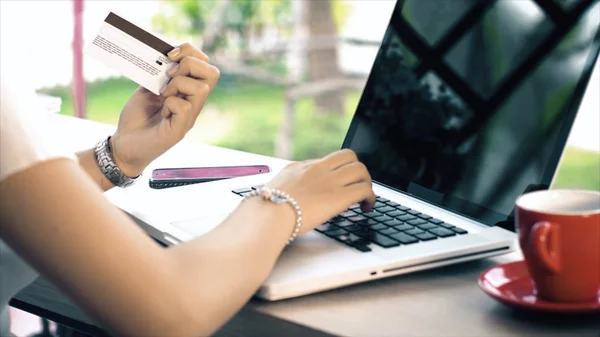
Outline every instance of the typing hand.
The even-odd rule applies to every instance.
[[[303,213],[303,226],[300,234],[308,232],[331,218],[339,214],[355,203],[361,203],[362,211],[369,211],[375,203],[376,197],[372,189],[372,181],[365,165],[358,161],[356,154],[352,151],[345,149],[333,153],[323,158],[309,161],[292,163],[282,170],[267,186],[278,189],[290,195],[299,205]]]
[[[219,70],[208,63],[208,57],[197,48],[189,44],[184,44],[171,51],[168,55],[171,60],[178,63],[169,72],[171,79],[158,96],[141,87],[137,88],[122,110],[118,124],[118,129],[111,139],[111,145],[115,162],[124,173],[131,177],[139,175],[148,164],[180,141],[193,126],[209,95],[215,87],[220,75]]]

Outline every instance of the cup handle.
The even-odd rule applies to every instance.
[[[559,237],[558,232],[556,229],[556,225],[546,221],[537,222],[533,227],[530,238],[535,256],[542,266],[543,268],[552,273],[558,273],[561,269],[559,261],[559,255],[557,251],[559,244]]]

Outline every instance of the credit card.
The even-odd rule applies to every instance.
[[[166,54],[175,48],[173,46],[114,13],[110,12],[102,24],[98,33],[85,49],[85,53],[117,71],[126,77],[155,94],[159,95],[161,89],[169,82],[168,70],[175,66],[175,62],[170,61]]]

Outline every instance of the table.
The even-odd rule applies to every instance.
[[[521,259],[519,252],[498,257],[390,278],[278,302],[268,302],[255,298],[215,335],[219,337],[232,336],[350,336],[363,337],[432,336],[593,336],[600,337],[600,317],[594,316],[566,317],[543,316],[513,311],[501,305],[485,295],[478,287],[476,281],[480,273],[491,266]],[[103,330],[42,277],[13,298],[10,305],[87,333],[102,336]],[[153,163],[149,169],[158,165],[224,165],[246,163],[269,163],[276,167],[282,165],[283,161],[251,154],[184,141]],[[114,127],[89,121],[62,116],[55,116],[50,127],[57,128],[57,134],[68,135],[63,138],[66,146],[72,146],[74,151],[90,147],[99,139],[113,131]]]

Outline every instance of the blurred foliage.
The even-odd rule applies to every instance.
[[[332,4],[332,10],[336,27],[338,32],[342,30],[345,26],[350,13],[350,9],[346,2],[341,0],[330,0]]]
[[[300,19],[293,17],[292,0],[233,0],[226,13],[224,26],[229,30],[237,32],[243,37],[249,26],[276,26],[285,34],[290,34],[294,20]],[[163,0],[161,12],[153,18],[153,27],[163,34],[201,36],[205,31],[206,26],[219,1],[177,0]],[[349,8],[345,0],[331,0],[334,17],[338,31],[344,27],[349,13]],[[217,44],[221,47],[225,47],[229,41],[220,36]]]
[[[210,144],[271,156],[275,156],[275,147],[281,122],[283,117],[284,103],[283,97],[284,87],[256,82],[222,73],[219,83],[209,98],[205,110],[215,109],[233,124],[228,132],[220,138],[210,140]],[[299,160],[323,156],[340,148],[353,113],[358,103],[360,92],[348,92],[345,103],[347,109],[343,115],[323,115],[315,113],[313,101],[309,99],[302,99],[298,102],[295,122],[296,130],[293,136],[293,160]],[[125,78],[115,78],[88,83],[87,87],[88,119],[116,125],[121,109],[135,89],[137,84]],[[61,114],[73,116],[73,105],[69,87],[61,86],[41,90],[41,92],[62,98]],[[201,113],[197,125],[204,121]]]
[[[283,106],[283,88],[275,86],[255,83],[224,74],[221,79],[218,86],[209,99],[207,108],[215,107],[232,120],[234,126],[224,137],[211,141],[212,144],[272,156],[275,152],[275,143]],[[348,95],[346,100],[347,112],[343,115],[318,115],[314,113],[312,100],[301,100],[298,105],[298,113],[296,119],[297,128],[294,137],[294,152],[293,159],[298,160],[319,157],[340,148],[352,115],[359,99],[359,93],[355,92]],[[124,78],[116,78],[88,83],[88,119],[116,125],[121,109],[136,87],[135,83]],[[564,154],[553,188],[578,188],[594,190],[600,190],[600,153],[568,147]],[[39,91],[59,97],[63,100],[61,114],[73,116],[73,107],[69,88],[62,86]],[[200,116],[199,123],[203,122]]]
[[[284,87],[255,82],[222,73],[221,81],[207,102],[206,109],[213,109],[231,123],[225,134],[210,140],[212,144],[265,155],[273,156],[284,109]],[[357,91],[346,95],[344,114],[315,114],[313,99],[299,100],[295,120],[295,130],[292,138],[293,150],[292,159],[297,160],[320,157],[340,148],[360,95]],[[224,27],[227,31],[240,33],[242,48],[249,29],[261,29],[265,26],[274,26],[280,29],[283,37],[291,32],[293,20],[292,0],[232,0],[225,17]],[[201,36],[205,31],[207,24],[219,1],[179,0],[163,1],[160,13],[154,17],[153,24],[158,31],[164,34],[179,36]],[[123,78],[116,78],[88,84],[88,119],[116,125],[122,107],[136,87],[135,83]],[[600,156],[596,153],[570,148],[564,154],[554,188],[580,188],[600,190]],[[58,87],[42,91],[63,98],[62,114],[73,115],[71,94],[67,87]],[[347,1],[331,0],[337,28],[342,29],[348,15]],[[285,73],[286,64],[260,57],[247,61],[250,64],[279,73]],[[484,32],[494,45],[501,41],[502,33],[485,17],[484,22]],[[548,101],[545,107],[548,113],[546,117],[551,118],[559,107],[560,98],[567,94],[567,88]],[[495,62],[490,75],[498,81],[507,70],[508,64]],[[418,60],[398,42],[401,52],[412,63]],[[223,34],[216,46],[222,48],[231,47]],[[396,83],[391,83],[386,87],[402,91],[403,81],[398,82],[396,77]],[[411,17],[415,8],[407,7],[405,15]],[[578,42],[569,37],[563,45]],[[574,1],[564,0],[565,8]],[[445,106],[442,110],[447,113],[453,111]],[[408,130],[404,133],[408,135],[417,128]],[[198,123],[202,123],[202,114]]]
[[[230,86],[222,87],[222,90],[215,90],[211,96],[211,101],[218,110],[233,122],[233,126],[227,136],[214,141],[215,145],[271,156],[275,155],[275,147],[279,131],[279,127],[283,118],[284,103],[283,98],[284,91],[283,87],[253,82],[237,81]],[[340,149],[352,116],[359,99],[359,92],[351,92],[346,95],[346,105],[347,109],[344,114],[327,115],[315,113],[314,101],[309,98],[301,99],[297,104],[294,124],[295,131],[292,137],[293,151],[291,159],[298,160],[320,157]]]
[[[209,1],[187,0],[178,1],[168,0],[163,0],[162,6],[166,9],[155,16],[153,22],[156,28],[164,33],[171,33],[179,31],[184,31],[188,34],[193,35],[203,35],[206,25],[219,1]],[[271,0],[267,1],[245,0],[232,0],[225,17],[225,27],[236,30],[240,30],[249,24],[259,24],[272,25],[277,24],[291,14],[291,0]]]
[[[153,19],[153,25],[160,33],[172,35],[202,36],[219,2],[215,1],[181,0],[163,0],[162,9]],[[245,37],[245,31],[252,25],[278,25],[280,29],[286,28],[278,23],[290,21],[292,0],[271,0],[267,1],[245,0],[232,0],[225,15],[224,26],[226,30],[234,31]],[[229,42],[221,31],[216,37],[215,48],[224,48],[229,46]],[[240,43],[245,44],[245,40],[241,39]]]
[[[267,56],[248,52],[250,43],[260,39],[275,28],[280,43],[288,41],[297,20],[304,19],[295,12],[293,0],[230,0],[222,24],[223,29],[219,30],[213,47],[206,50],[209,54],[215,51],[239,51],[239,54],[235,53],[228,54],[228,58],[238,54],[245,65],[254,67],[274,74],[285,75],[288,70],[287,58],[283,53],[271,54]],[[261,105],[256,114],[250,109],[243,114],[243,120],[238,125],[244,125],[245,129],[230,133],[231,138],[225,139],[223,145],[235,147],[239,145],[244,150],[272,154],[275,147],[274,141],[277,137],[283,116],[284,108],[283,88],[257,83],[251,85],[269,87],[261,92],[278,98],[260,100]],[[196,38],[205,36],[210,20],[213,20],[220,5],[219,1],[178,0],[174,1],[162,0],[162,10],[153,19],[153,24],[160,33],[167,35],[181,35]],[[330,2],[337,29],[342,29],[349,15],[349,7],[345,0],[321,0]],[[340,130],[340,125],[335,121],[321,121],[318,134],[333,140]],[[230,102],[243,106],[257,106],[261,93],[245,102],[244,92],[236,92],[236,98],[230,100],[224,99],[223,104]],[[297,111],[296,118],[306,118],[305,109],[314,109],[306,103],[300,102],[298,106],[304,106]],[[299,147],[318,148],[319,142],[302,140]],[[320,150],[307,150],[304,154],[295,153],[293,158],[306,155],[326,153]],[[219,114],[225,114],[239,107],[218,108]],[[254,138],[247,138],[248,128],[252,128],[258,136]],[[213,96],[219,96],[224,90],[214,90]],[[267,117],[264,113],[265,108],[273,112]],[[300,125],[297,134],[304,132]],[[297,139],[292,139],[292,144],[297,145]],[[352,100],[354,96],[350,95],[345,100]],[[239,140],[238,137],[245,137],[245,142]],[[352,110],[356,104],[348,105]],[[340,144],[331,150],[338,149]],[[315,114],[314,118],[321,119]],[[337,143],[342,142],[337,138]]]

